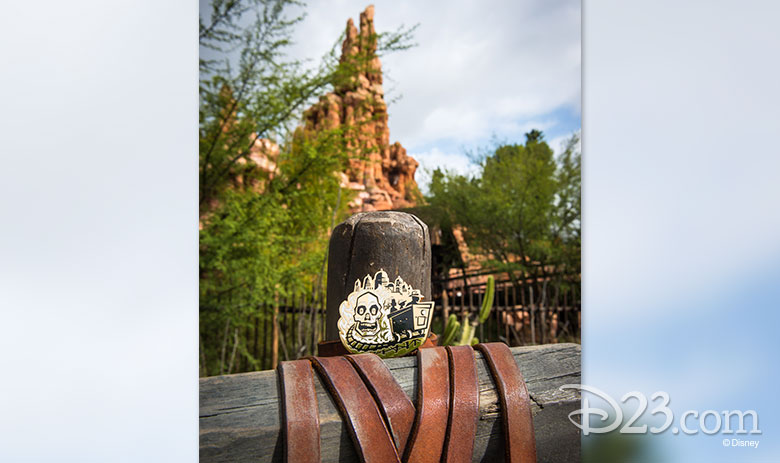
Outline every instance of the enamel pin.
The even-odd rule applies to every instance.
[[[415,350],[424,342],[428,335],[432,318],[434,302],[421,302],[423,298],[419,290],[411,288],[399,275],[394,282],[390,282],[387,273],[381,270],[373,278],[369,274],[362,280],[358,279],[355,283],[354,289],[341,304],[339,308],[340,317],[338,323],[339,336],[343,345],[351,353],[373,353],[385,358],[402,356]]]

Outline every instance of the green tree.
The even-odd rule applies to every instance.
[[[272,319],[270,307],[293,291],[306,293],[314,302],[322,297],[327,247],[327,231],[345,214],[348,196],[341,188],[338,173],[344,170],[350,157],[361,150],[354,134],[360,127],[336,127],[311,132],[299,127],[302,111],[318,95],[350,80],[362,65],[361,58],[338,61],[334,47],[315,68],[285,57],[294,26],[301,21],[303,3],[287,0],[214,0],[207,15],[200,20],[199,197],[200,237],[200,315],[201,375],[235,372],[239,358],[248,370],[261,368],[265,363],[249,345],[247,333],[257,319]],[[387,51],[408,48],[412,30],[376,35],[380,50]]]
[[[575,134],[567,140],[564,150],[559,157],[556,175],[556,197],[553,211],[552,228],[551,233],[556,254],[553,260],[559,265],[566,268],[563,270],[579,274],[581,269],[581,165],[580,140],[579,135]]]
[[[549,280],[558,285],[569,284],[564,274],[578,278],[580,267],[580,160],[578,136],[574,135],[568,141],[565,149],[557,159],[540,131],[534,130],[526,134],[525,144],[501,145],[478,161],[477,173],[469,177],[437,169],[433,172],[428,201],[431,206],[445,216],[447,222],[462,228],[468,245],[487,259],[486,263],[497,271],[507,271],[516,287],[520,285],[519,277],[532,277],[532,281]]]

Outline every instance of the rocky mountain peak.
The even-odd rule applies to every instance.
[[[387,210],[413,206],[418,188],[414,178],[418,162],[406,154],[405,148],[398,142],[390,143],[387,108],[383,93],[381,63],[377,54],[377,37],[374,26],[374,6],[369,6],[360,14],[359,29],[351,18],[347,22],[340,63],[355,67],[355,72],[349,80],[337,86],[334,91],[320,97],[319,101],[303,113],[305,130],[328,129],[345,126],[355,128],[359,151],[342,177],[343,186],[356,191],[357,196],[351,205],[353,211]]]

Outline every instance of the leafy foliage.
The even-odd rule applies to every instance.
[[[448,223],[461,226],[468,245],[483,254],[496,270],[544,275],[553,268],[578,274],[580,267],[580,199],[581,158],[577,134],[568,139],[566,148],[557,160],[541,132],[533,130],[526,135],[526,144],[501,145],[478,162],[478,172],[472,176],[460,175],[438,169],[433,172],[428,201],[430,205],[444,214]]]
[[[199,196],[200,237],[200,313],[201,375],[230,373],[237,353],[247,369],[256,369],[264,365],[256,352],[248,347],[248,330],[256,330],[257,319],[271,319],[270,307],[293,292],[306,293],[313,303],[323,298],[328,230],[345,216],[350,194],[341,188],[339,174],[361,148],[354,135],[361,127],[336,127],[311,132],[299,127],[303,109],[312,103],[313,98],[349,81],[364,64],[359,58],[341,62],[336,58],[337,42],[314,68],[285,56],[294,26],[303,19],[303,4],[293,0],[212,0],[209,17],[200,19]],[[373,37],[382,52],[408,48],[411,31],[403,29]]]

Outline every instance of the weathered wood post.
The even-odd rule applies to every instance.
[[[320,345],[320,356],[339,352],[340,345],[338,328],[339,306],[353,290],[356,281],[368,275],[373,275],[382,270],[387,273],[391,281],[400,275],[411,288],[420,290],[424,301],[431,301],[431,244],[427,226],[412,214],[390,211],[357,213],[334,228],[330,239],[328,265],[326,327],[326,342]]]

